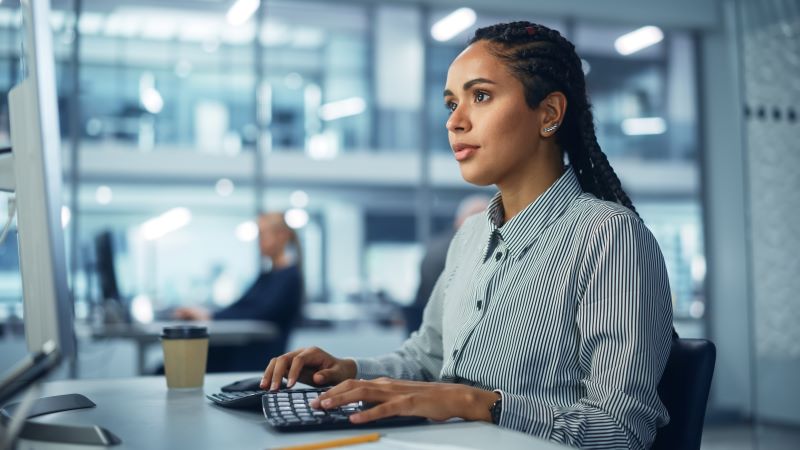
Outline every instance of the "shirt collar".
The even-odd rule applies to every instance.
[[[490,234],[484,255],[484,261],[496,244],[498,239],[503,241],[508,249],[509,254],[514,258],[521,256],[543,231],[566,210],[573,200],[583,193],[582,189],[573,169],[568,166],[560,178],[544,191],[540,196],[507,222],[503,224],[504,212],[501,193],[497,193],[492,199],[486,212],[489,225]]]

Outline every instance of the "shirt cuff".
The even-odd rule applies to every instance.
[[[347,358],[353,360],[356,365],[356,379],[373,379],[385,376],[383,372],[383,365],[375,359],[369,358]]]
[[[553,429],[553,411],[547,406],[522,396],[507,393],[501,390],[494,390],[502,396],[502,405],[499,426],[530,434],[549,440]]]

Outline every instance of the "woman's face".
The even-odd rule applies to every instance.
[[[289,238],[289,233],[283,227],[280,222],[281,219],[272,214],[267,214],[260,217],[258,221],[259,231],[259,246],[262,255],[274,259],[278,257],[283,253]]]
[[[535,160],[541,138],[539,132],[543,114],[538,109],[532,109],[526,104],[523,84],[515,78],[498,58],[491,54],[486,41],[479,41],[469,46],[454,60],[449,69],[444,94],[444,101],[451,114],[446,124],[450,145],[459,164],[462,176],[467,182],[478,185],[502,184],[522,178]]]

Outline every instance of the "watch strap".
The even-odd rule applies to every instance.
[[[493,424],[499,425],[501,416],[502,408],[502,395],[499,391],[494,391],[495,393],[500,394],[500,397],[490,406],[489,410]]]

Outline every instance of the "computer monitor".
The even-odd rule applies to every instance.
[[[61,220],[62,182],[61,151],[54,57],[50,24],[50,6],[48,0],[21,0],[23,35],[23,80],[9,92],[9,103],[12,147],[10,152],[0,153],[0,190],[13,192],[15,198],[20,266],[22,281],[24,324],[27,348],[36,363],[45,355],[50,367],[63,358],[74,356],[76,347],[73,325],[73,306],[67,284],[65,250]],[[100,442],[93,427],[46,427],[37,423],[37,427],[22,427],[21,436],[34,439],[58,435],[65,442]],[[38,409],[43,412],[70,409],[93,404],[82,396],[72,395],[37,400]],[[2,380],[3,390],[18,379],[19,374],[14,373]],[[37,364],[29,364],[18,373],[31,373]],[[39,377],[29,376],[29,383]],[[0,420],[0,427],[6,424],[6,420]]]
[[[20,269],[22,277],[23,306],[27,350],[32,353],[41,350],[46,342],[53,341],[61,357],[71,357],[74,353],[73,307],[67,284],[64,240],[61,223],[62,185],[61,150],[52,37],[49,20],[49,5],[47,1],[21,0],[24,34],[24,79],[9,92],[9,102],[12,152],[2,155],[2,165],[6,166],[0,173],[0,189],[13,192],[15,196]]]

